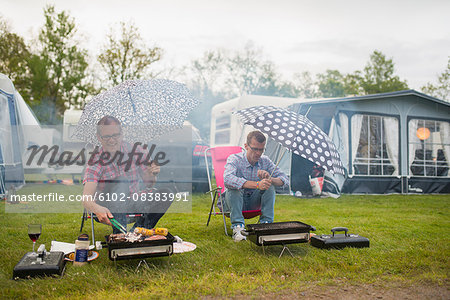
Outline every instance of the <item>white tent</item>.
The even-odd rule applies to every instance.
[[[13,84],[9,78],[5,75],[0,73],[0,195],[4,196],[7,190],[20,188],[25,182],[22,160],[23,151],[29,144],[33,144],[33,140],[36,135],[36,128],[40,128],[38,121],[19,93],[15,89]]]

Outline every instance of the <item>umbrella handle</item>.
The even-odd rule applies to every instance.
[[[273,177],[272,176],[276,168],[277,166],[278,168],[278,166],[281,161],[281,160],[286,152],[287,152],[287,149],[283,147],[284,150],[282,155],[281,156],[278,160],[275,166],[275,167],[270,175],[269,179]]]

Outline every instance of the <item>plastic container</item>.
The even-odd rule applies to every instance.
[[[322,191],[323,185],[323,177],[318,177],[314,178],[310,178],[310,182],[312,191],[312,194],[315,196],[320,196]]]
[[[77,266],[81,266],[87,264],[88,260],[89,244],[89,236],[86,234],[81,234],[75,242],[75,256],[74,260],[73,265]]]

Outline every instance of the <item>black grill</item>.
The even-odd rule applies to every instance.
[[[314,231],[316,229],[312,226],[301,222],[295,221],[290,222],[267,223],[259,224],[249,224],[246,231],[250,240],[259,246],[268,245],[282,245],[287,244],[309,242],[309,235],[310,231]]]
[[[173,254],[173,243],[175,239],[169,232],[165,239],[160,240],[138,241],[134,242],[118,241],[111,240],[109,236],[105,236],[107,247],[108,245],[109,258],[114,261],[116,260],[133,259],[140,258],[140,259],[152,257],[164,256],[168,256]]]

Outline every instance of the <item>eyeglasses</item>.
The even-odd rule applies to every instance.
[[[107,135],[101,136],[101,138],[104,142],[105,141],[112,139],[117,140],[121,135],[121,133],[117,133],[112,135]]]
[[[263,153],[265,150],[265,148],[256,148],[249,146],[250,149],[255,152],[259,152]]]

